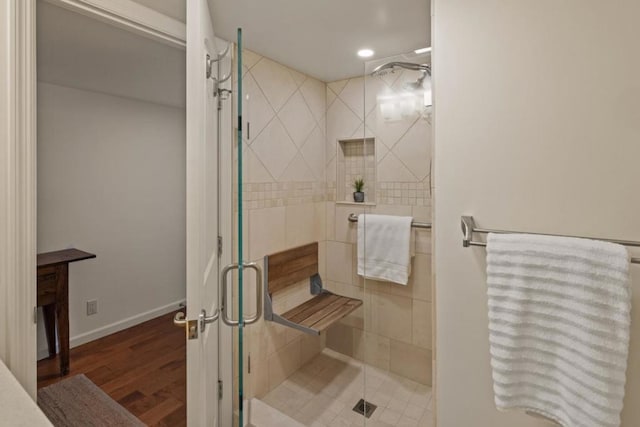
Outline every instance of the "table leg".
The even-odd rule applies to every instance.
[[[68,264],[63,264],[58,267],[58,278],[56,310],[60,356],[60,370],[62,376],[69,374],[69,335],[68,294]]]
[[[56,304],[50,304],[42,306],[43,312],[43,317],[44,325],[46,336],[48,346],[49,358],[55,357],[56,353]]]

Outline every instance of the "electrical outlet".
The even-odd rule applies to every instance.
[[[98,310],[98,304],[97,300],[91,300],[86,302],[86,312],[88,316],[97,314]]]

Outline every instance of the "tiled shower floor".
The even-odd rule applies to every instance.
[[[265,396],[262,401],[309,427],[340,427],[344,426],[389,427],[432,427],[431,388],[382,370],[375,368],[326,348],[324,351]],[[352,410],[361,397],[378,407],[370,417],[366,419]]]

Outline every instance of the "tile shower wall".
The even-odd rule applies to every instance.
[[[326,84],[245,49],[243,81],[248,100],[244,105],[245,131],[243,143],[244,163],[244,235],[245,259],[262,264],[264,255],[314,241],[320,241],[320,271],[328,289],[365,300],[364,307],[333,327],[323,336],[315,337],[263,320],[247,328],[247,357],[251,357],[248,396],[262,397],[318,354],[326,346],[379,367],[430,385],[431,379],[431,329],[430,232],[418,231],[416,235],[416,252],[410,284],[406,287],[368,280],[365,294],[362,279],[355,274],[355,226],[347,221],[348,214],[361,212],[363,206],[336,204],[337,139],[365,137],[363,88],[364,79],[358,78]],[[376,205],[367,209],[372,212],[413,216],[418,220],[431,220],[429,123],[421,119],[392,124],[376,123],[375,97],[366,101],[367,137],[376,136],[377,180],[374,184]],[[274,295],[274,311],[283,312],[309,298],[308,282]],[[398,74],[368,83],[376,88],[392,87],[415,76]],[[254,301],[247,301],[247,309],[254,306]]]
[[[364,306],[328,330],[326,341],[327,347],[405,377],[427,384],[431,384],[432,353],[431,231],[416,229],[416,254],[412,262],[412,272],[408,286],[369,280],[365,282],[357,273],[357,259],[356,248],[357,226],[347,221],[348,214],[365,212],[385,214],[413,216],[416,221],[431,221],[431,125],[429,120],[415,115],[394,121],[384,121],[377,100],[378,95],[400,91],[404,82],[415,81],[418,76],[415,72],[403,71],[380,77],[355,78],[329,83],[327,87],[327,137],[326,152],[327,168],[326,235],[327,273],[325,277],[328,288],[342,294],[363,299]],[[341,139],[375,137],[377,164],[377,192],[373,206],[348,204],[336,199],[337,179],[337,141]]]
[[[265,255],[318,240],[324,249],[326,184],[325,179],[325,146],[326,84],[245,49],[243,83],[247,98],[243,107],[244,119],[250,124],[244,123],[244,181],[243,196],[244,200],[245,260],[262,263]],[[324,338],[310,336],[271,322],[260,320],[257,324],[247,327],[248,349],[245,353],[251,360],[251,372],[245,372],[249,379],[249,396],[261,397],[318,354],[324,346]],[[273,295],[275,312],[283,312],[309,298],[309,286],[308,282]],[[255,302],[247,301],[247,310],[253,310]],[[321,259],[321,273],[325,270]],[[245,360],[245,370],[250,365]]]

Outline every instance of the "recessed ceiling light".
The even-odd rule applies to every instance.
[[[357,53],[359,57],[364,58],[368,58],[373,56],[374,55],[374,51],[370,49],[360,49]]]
[[[424,47],[426,48],[422,48],[414,50],[415,53],[417,54],[421,54],[429,52],[431,52],[432,48],[430,47]]]

